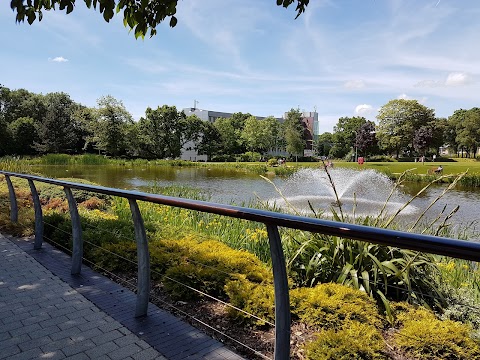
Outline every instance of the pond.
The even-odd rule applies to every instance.
[[[288,210],[290,204],[301,213],[311,213],[308,201],[315,210],[330,214],[332,209],[338,209],[335,196],[326,172],[319,169],[302,169],[289,177],[271,177],[270,179],[286,198],[287,202],[279,195],[274,186],[257,175],[233,169],[226,169],[215,165],[210,168],[180,167],[136,167],[130,168],[123,166],[76,166],[49,166],[35,167],[34,170],[48,177],[59,178],[72,177],[85,179],[105,186],[126,189],[148,190],[153,186],[181,185],[196,188],[207,194],[212,202],[241,205],[246,205],[258,199]],[[386,176],[373,170],[348,170],[339,168],[329,171],[343,209],[349,215],[355,214],[361,216],[378,214],[390,194],[393,184]],[[476,189],[456,188],[447,193],[426,212],[425,221],[434,221],[441,213],[440,223],[458,204],[459,210],[448,222],[452,224],[452,228],[456,233],[467,229],[476,239],[479,228],[480,191]],[[402,210],[400,218],[407,226],[415,221],[446,188],[440,185],[433,186]],[[404,183],[390,198],[386,211],[392,214],[398,210],[426,184]]]

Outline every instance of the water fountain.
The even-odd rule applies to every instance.
[[[340,168],[328,170],[333,181],[344,213],[352,214],[355,206],[355,212],[358,216],[377,215],[383,207],[395,184],[387,176],[374,170],[359,170]],[[332,206],[338,206],[333,188],[328,178],[326,171],[322,169],[302,169],[287,179],[281,190],[286,199],[278,198],[270,199],[269,203],[288,211],[291,210],[287,202],[302,214],[312,214],[308,201],[316,211],[320,210],[327,214],[331,213]],[[407,196],[396,189],[383,212],[392,214],[407,202]],[[418,211],[415,206],[409,205],[402,211],[402,215],[411,215]]]

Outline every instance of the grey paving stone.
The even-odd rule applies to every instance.
[[[143,349],[138,346],[134,344],[130,344],[132,345],[125,346],[118,349],[108,354],[109,357],[113,360],[119,360],[133,355],[142,351]]]
[[[2,347],[1,351],[0,352],[0,359],[5,359],[10,357],[21,352],[20,348],[18,346],[14,345],[15,346],[6,347]]]
[[[89,356],[89,357],[93,359],[97,359],[101,356],[106,354],[110,354],[114,352],[115,350],[119,349],[119,346],[117,345],[112,341],[97,345],[97,346],[92,349],[86,351],[85,354]]]
[[[162,356],[159,357],[158,352],[151,348],[147,348],[149,349],[145,349],[137,353],[132,355],[131,358],[135,360],[139,360],[164,359],[166,360],[167,359]]]
[[[209,351],[208,358],[218,360],[231,358],[242,359],[222,345],[166,312],[150,304],[147,318],[134,319],[135,294],[86,267],[82,267],[82,275],[73,277],[70,273],[71,261],[69,257],[45,243],[40,251],[32,250],[32,243],[14,239],[8,241],[0,233],[0,313],[7,316],[0,316],[0,354],[5,348],[12,353],[6,357],[16,356],[20,359],[41,357],[56,359],[68,358],[77,360],[88,359],[147,359],[166,359],[156,349],[164,353],[176,353],[175,359],[183,359],[187,357],[201,360],[204,356],[195,356],[196,348],[203,352]],[[201,335],[197,339],[196,332]]]
[[[86,351],[95,347],[95,345],[91,340],[87,340],[85,341],[77,342],[62,348],[62,352],[67,356],[75,355],[76,354],[82,352],[86,352]]]

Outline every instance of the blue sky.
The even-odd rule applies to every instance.
[[[23,88],[40,93],[62,91],[70,94],[73,100],[94,107],[99,96],[110,95],[122,101],[136,119],[141,117],[148,106],[174,105],[178,108],[189,107],[198,99],[198,108],[229,112],[248,112],[261,116],[280,116],[292,107],[311,112],[316,108],[319,114],[320,132],[331,131],[339,117],[361,115],[374,121],[378,109],[390,100],[398,98],[415,99],[435,110],[437,116],[448,117],[455,109],[480,106],[480,48],[477,41],[480,36],[480,0],[311,0],[307,12],[295,20],[294,6],[287,10],[276,6],[276,0],[180,0],[177,13],[178,23],[174,29],[161,25],[156,37],[137,40],[123,26],[122,18],[117,17],[109,24],[105,23],[100,13],[86,8],[82,0],[77,0],[76,10],[68,16],[59,11],[46,13],[42,22],[32,25],[16,23],[8,1],[0,1],[0,83],[12,89]]]

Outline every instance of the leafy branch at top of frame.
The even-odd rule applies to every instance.
[[[176,27],[178,20],[175,15],[177,11],[178,0],[83,0],[85,4],[88,8],[98,9],[103,16],[104,20],[108,22],[112,19],[115,13],[123,12],[123,18],[124,26],[135,32],[135,38],[139,37],[144,38],[150,30],[150,37],[157,34],[156,27],[168,18],[170,27]],[[68,14],[74,11],[77,0],[11,0],[10,5],[11,9],[16,13],[16,22],[23,22],[26,20],[30,25],[36,20],[41,21],[43,18],[43,11],[57,10],[64,11]],[[276,5],[288,8],[292,3],[296,3],[297,18],[305,12],[310,0],[277,0]]]

